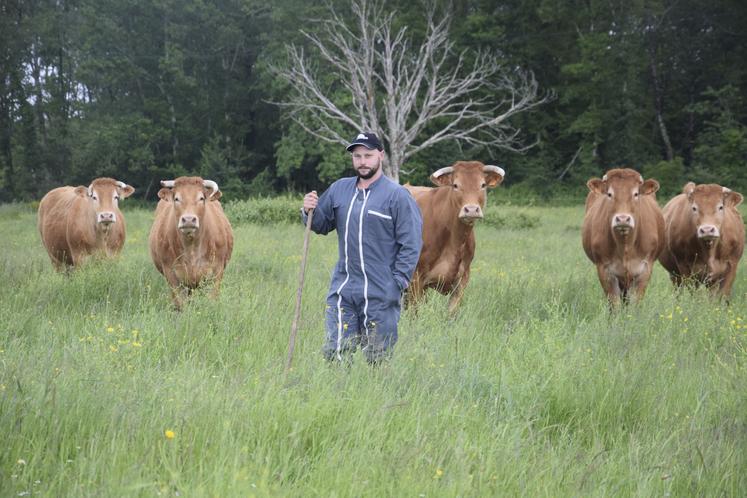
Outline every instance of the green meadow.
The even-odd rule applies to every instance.
[[[394,358],[378,368],[369,367],[359,353],[350,367],[326,364],[321,357],[325,293],[337,253],[335,236],[312,236],[297,345],[291,373],[283,372],[296,294],[303,236],[302,225],[235,223],[235,248],[218,299],[199,291],[181,313],[173,310],[166,282],[150,262],[147,240],[153,212],[123,204],[129,235],[120,259],[109,262],[93,261],[68,277],[54,272],[38,236],[35,211],[22,205],[0,206],[0,495],[62,497],[289,496],[360,497],[525,496],[529,497],[648,496],[747,496],[747,269],[741,264],[730,305],[711,299],[704,290],[675,292],[663,268],[657,264],[644,301],[610,314],[594,269],[580,246],[581,207],[491,206],[507,223],[484,223],[476,229],[477,251],[461,312],[449,319],[445,297],[433,293],[417,312],[404,311]]]

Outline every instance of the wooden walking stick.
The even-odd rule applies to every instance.
[[[295,312],[291,328],[287,358],[285,369],[286,375],[291,367],[297,332],[298,323],[300,316],[302,292],[305,276],[305,272],[311,228],[312,220],[314,209],[309,209],[307,221],[304,234],[304,238],[298,288],[296,297]]]

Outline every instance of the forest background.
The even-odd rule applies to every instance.
[[[139,199],[154,200],[160,179],[192,174],[216,180],[229,200],[319,189],[345,174],[350,162],[341,146],[314,138],[275,103],[286,101],[293,89],[271,69],[288,62],[288,44],[303,48],[313,59],[314,48],[300,30],[314,34],[332,9],[346,17],[350,1],[310,2],[295,0],[0,0],[0,202],[35,200],[55,186],[86,184],[95,177],[112,176],[136,187]],[[384,3],[395,28],[405,27],[414,44],[427,34],[426,9],[451,19],[449,35],[455,55],[492,51],[504,68],[532,71],[548,102],[510,118],[526,144],[536,144],[523,153],[454,141],[442,142],[413,156],[401,169],[399,181],[427,185],[429,172],[461,159],[480,160],[505,167],[509,191],[524,199],[543,201],[581,198],[586,180],[612,167],[629,166],[661,181],[663,194],[677,193],[686,181],[715,182],[747,192],[747,107],[747,2],[736,0],[625,1],[574,0],[457,0],[432,4],[394,0]],[[317,71],[327,75],[330,97],[344,102],[345,93],[335,86],[335,72],[318,60]]]

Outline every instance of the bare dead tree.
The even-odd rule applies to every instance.
[[[274,103],[287,109],[291,118],[310,134],[326,142],[346,144],[351,131],[373,131],[387,143],[388,160],[383,171],[397,182],[401,166],[413,155],[442,141],[453,140],[468,144],[522,152],[535,144],[523,145],[519,130],[508,122],[510,117],[546,102],[551,96],[539,94],[537,82],[531,72],[504,68],[493,53],[479,52],[470,57],[466,52],[456,53],[448,35],[450,24],[447,16],[440,20],[435,19],[431,8],[427,9],[427,30],[423,43],[415,47],[404,27],[395,31],[393,27],[394,13],[385,14],[381,0],[352,0],[352,22],[331,7],[329,18],[314,21],[322,26],[317,32],[302,31],[315,52],[313,57],[296,45],[289,45],[287,64],[272,67],[276,75],[290,85],[292,92],[287,101]]]

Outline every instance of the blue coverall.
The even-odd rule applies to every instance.
[[[334,269],[326,302],[326,337],[323,352],[327,359],[342,359],[343,355],[354,352],[359,343],[369,362],[374,362],[390,353],[397,340],[397,331],[402,295],[409,283],[418,261],[422,244],[422,217],[416,202],[406,189],[383,175],[366,189],[357,189],[357,177],[344,178],[335,182],[320,196],[313,216],[311,230],[323,235],[337,229],[339,259]],[[302,220],[306,222],[308,216],[303,213]]]

